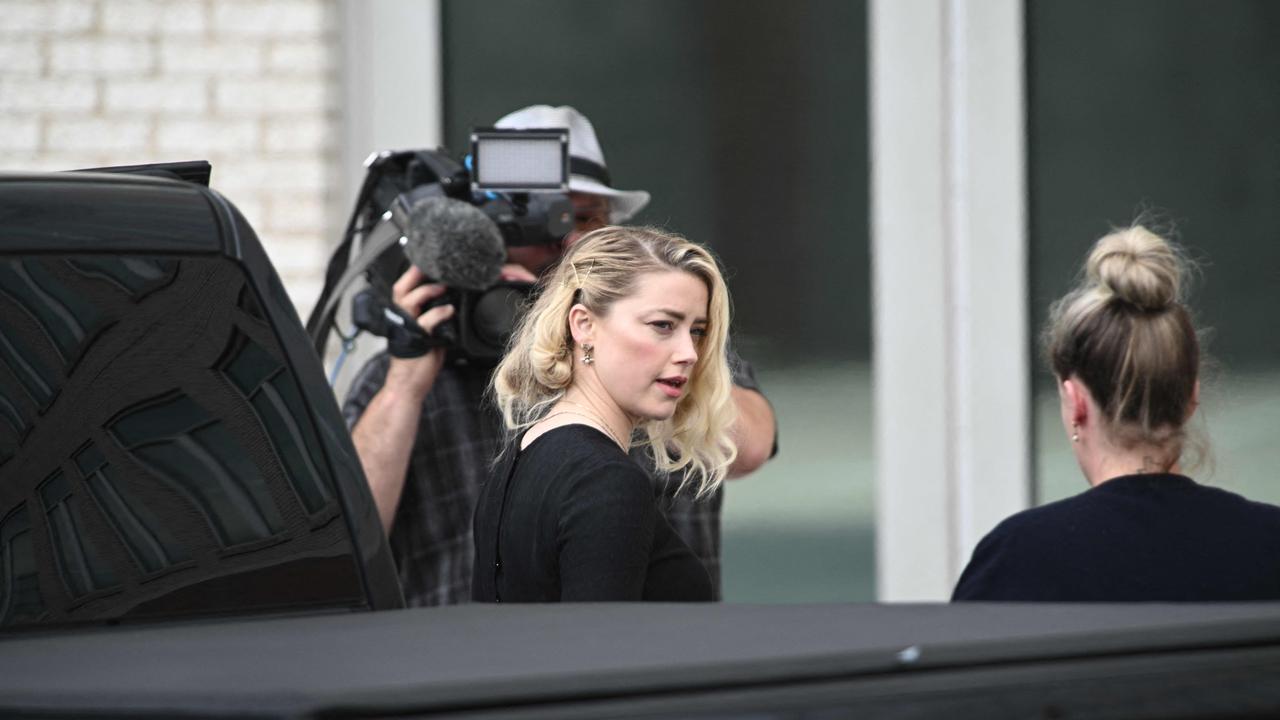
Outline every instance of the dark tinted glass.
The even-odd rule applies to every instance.
[[[0,258],[0,627],[25,625],[364,603],[364,594],[323,445],[291,367],[240,265],[224,258],[81,255]]]
[[[0,625],[12,625],[32,622],[44,615],[44,607],[39,587],[39,580],[31,535],[30,521],[25,505],[19,505],[9,512],[0,522]]]
[[[1275,476],[1280,460],[1280,335],[1272,331],[1272,310],[1280,300],[1280,108],[1280,4],[1263,0],[1211,3],[1188,0],[1093,0],[1069,2],[1034,0],[1027,5],[1029,137],[1031,317],[1039,330],[1051,302],[1070,288],[1091,244],[1113,225],[1126,225],[1150,210],[1146,221],[1174,235],[1200,265],[1190,301],[1200,327],[1209,329],[1203,345],[1211,360],[1202,373],[1201,408],[1192,424],[1192,437],[1207,438],[1213,462],[1183,466],[1198,479],[1237,491],[1259,501],[1280,502]],[[1037,368],[1037,492],[1039,501],[1051,501],[1086,489],[1060,420],[1058,398],[1049,373],[1041,363]]]

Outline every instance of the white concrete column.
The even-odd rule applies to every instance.
[[[363,177],[363,161],[372,151],[388,149],[433,148],[443,143],[443,107],[442,44],[439,0],[348,0],[342,4],[344,54],[343,141],[343,167],[344,197],[352,203]]]
[[[339,215],[334,224],[344,230],[365,173],[363,163],[373,151],[439,147],[444,142],[442,51],[440,0],[345,0],[342,4],[343,76],[341,175],[342,203],[332,210]],[[342,402],[356,373],[366,360],[386,346],[383,340],[365,335],[346,359],[334,386],[336,398]],[[330,348],[325,357],[326,371],[332,371],[338,352],[338,341],[331,336]],[[337,324],[342,330],[350,331],[349,315],[345,307],[339,310]]]
[[[977,541],[1004,516],[1028,506],[1031,480],[1029,343],[1026,308],[1026,211],[1024,49],[1023,3],[1019,0],[873,0],[869,6],[872,174],[872,229],[878,588],[881,601],[945,600]]]

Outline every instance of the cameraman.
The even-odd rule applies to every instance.
[[[409,606],[450,604],[469,601],[473,557],[472,518],[479,487],[503,440],[501,419],[484,396],[493,368],[448,362],[445,349],[437,349],[418,359],[395,359],[383,352],[368,362],[356,377],[343,409],[391,547]],[[570,187],[575,227],[559,244],[510,248],[502,279],[532,281],[581,235],[608,224],[624,222],[649,203],[649,193],[613,189],[592,124],[574,108],[539,105],[517,110],[498,121],[497,127],[515,129],[560,127],[569,128],[571,169]],[[730,470],[730,477],[745,475],[763,464],[775,450],[775,423],[772,409],[758,389],[749,365],[732,355],[735,387],[732,393],[740,416],[735,429],[740,454]],[[655,478],[655,492],[671,524],[706,565],[718,597],[719,577],[721,491],[701,502],[673,494],[679,479]],[[413,266],[393,285],[393,300],[429,332],[453,316],[452,305],[421,309],[447,290],[443,285],[426,283],[423,272]]]

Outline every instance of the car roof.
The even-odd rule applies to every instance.
[[[1182,671],[1197,672],[1205,657],[1216,656],[1220,671],[1249,679],[1258,653],[1280,649],[1280,604],[1023,604],[763,606],[617,603],[516,606],[468,606],[97,631],[0,640],[0,710],[216,713],[251,712],[274,716],[370,716],[438,712],[520,710],[551,717],[608,714],[759,715],[769,708],[871,708],[891,697],[900,711],[922,702],[993,694],[1013,698],[1018,688],[1035,689],[1021,705],[982,704],[977,717],[1026,714],[1027,706],[1064,693],[1065,708],[1114,710]],[[1196,697],[1216,698],[1204,687]],[[1229,694],[1229,682],[1212,691]]]

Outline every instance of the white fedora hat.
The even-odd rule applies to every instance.
[[[624,191],[613,188],[601,148],[591,122],[575,108],[568,106],[533,105],[507,114],[496,122],[495,127],[508,129],[567,128],[569,132],[570,175],[569,188],[573,191],[610,197],[610,221],[614,223],[625,222],[646,206],[650,199],[650,194],[644,190]]]

